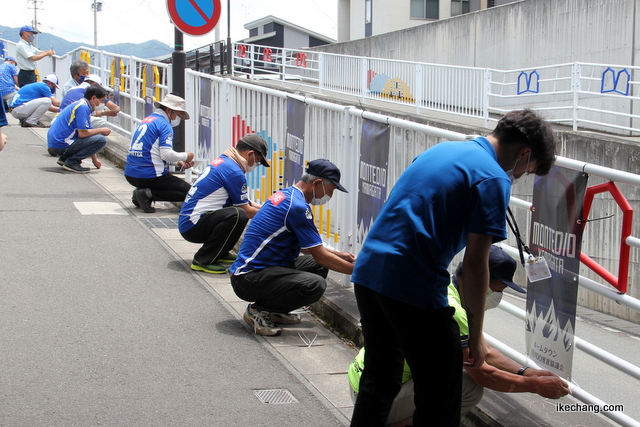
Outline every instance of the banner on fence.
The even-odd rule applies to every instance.
[[[550,278],[528,283],[526,309],[526,341],[527,355],[542,368],[553,372],[569,381],[571,377],[575,330],[575,323],[583,223],[583,202],[588,176],[582,172],[570,170],[555,166],[548,176],[536,177],[533,195],[533,211],[530,232],[530,249],[534,256],[542,256],[546,261],[552,274]]]
[[[290,187],[299,181],[303,173],[304,159],[304,145],[306,121],[306,103],[292,98],[287,98],[287,127],[283,178],[284,188]]]
[[[360,144],[360,153],[358,177],[358,196],[356,254],[361,247],[374,221],[385,202],[387,197],[387,181],[390,135],[389,125],[364,118],[362,126],[362,132]]]
[[[200,77],[200,102],[198,116],[199,123],[198,128],[198,143],[195,155],[195,160],[203,160],[208,162],[210,159],[211,149],[212,117],[212,88],[211,79],[204,77]]]

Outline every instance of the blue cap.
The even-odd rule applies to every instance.
[[[20,36],[23,32],[30,32],[36,34],[40,33],[38,32],[30,26],[28,25],[24,25],[26,26],[21,27],[19,32]]]
[[[17,62],[15,58],[10,56],[8,56],[3,59],[6,61],[10,61]]]
[[[328,160],[324,159],[317,159],[309,162],[307,167],[306,172],[310,174],[318,177],[327,179],[337,186],[337,189],[346,193],[348,192],[340,183],[341,173],[337,166]]]
[[[489,267],[490,277],[499,280],[509,287],[520,293],[526,293],[525,289],[521,287],[513,282],[513,276],[516,270],[517,265],[516,261],[501,248],[492,244],[489,259]]]

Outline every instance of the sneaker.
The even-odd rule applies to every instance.
[[[270,314],[270,318],[273,323],[282,324],[297,324],[301,322],[301,316],[297,314],[287,313],[278,313],[272,312]]]
[[[57,164],[61,166],[65,166],[64,165],[66,162],[66,158],[61,156],[57,161]]]
[[[147,213],[153,213],[157,210],[151,206],[152,198],[147,195],[147,190],[142,188],[138,188],[134,191],[134,195],[140,207]]]
[[[191,269],[195,271],[200,271],[212,274],[220,274],[228,272],[226,267],[218,263],[215,263],[207,265],[200,263],[194,259],[191,265]]]
[[[234,263],[237,258],[237,255],[230,253],[228,253],[228,254],[221,257],[217,260],[218,262],[225,263]]]
[[[280,335],[282,330],[275,325],[272,321],[269,312],[261,311],[251,308],[251,304],[249,304],[243,316],[244,319],[247,324],[253,327],[255,334],[266,336],[275,336]]]
[[[89,172],[91,170],[88,168],[83,167],[79,164],[73,164],[63,163],[63,168],[68,171],[78,173],[84,174]]]
[[[22,122],[20,126],[23,127],[28,127],[26,128],[35,127],[41,127],[37,124],[28,123],[26,120]]]

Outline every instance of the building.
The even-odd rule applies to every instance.
[[[421,25],[430,22],[513,2],[519,0],[338,0],[338,41],[341,42],[359,39]]]
[[[253,44],[264,46],[279,48],[287,48],[296,49],[320,46],[337,42],[335,40],[304,28],[279,18],[270,15],[243,25],[249,32],[249,37],[245,39],[238,41],[238,43]]]

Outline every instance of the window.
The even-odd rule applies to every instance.
[[[373,35],[372,28],[372,1],[374,0],[365,0],[365,37],[369,37]]]
[[[410,0],[410,17],[420,19],[439,19],[439,0]]]
[[[469,0],[451,0],[451,16],[455,16],[470,12],[469,11]]]

